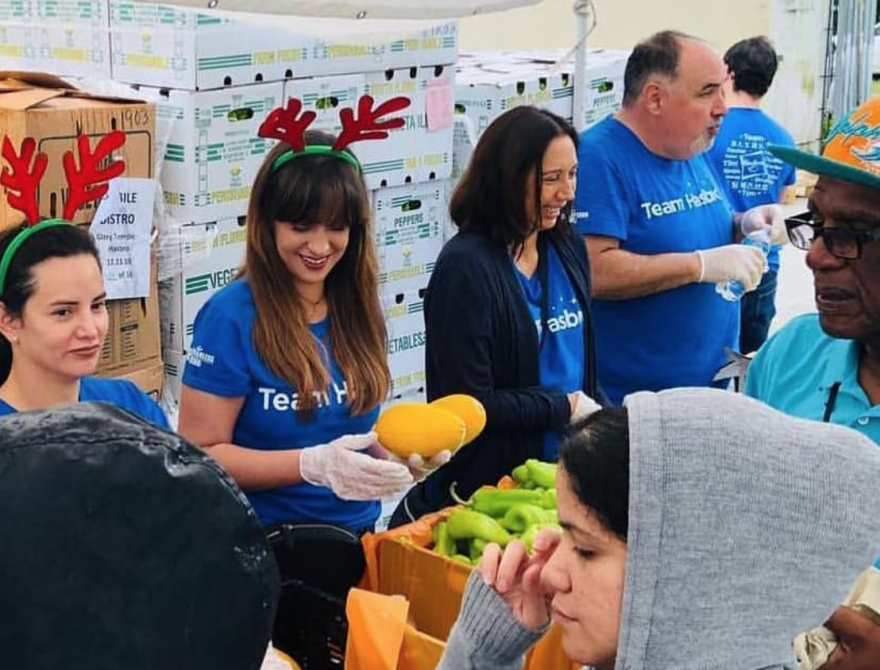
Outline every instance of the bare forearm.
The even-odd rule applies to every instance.
[[[695,253],[671,253],[652,255],[641,255],[614,248],[604,250],[596,254],[591,254],[592,278],[592,294],[594,298],[606,300],[622,300],[636,298],[668,290],[699,281],[701,268],[699,256]]]
[[[301,450],[261,450],[246,448],[229,443],[221,443],[204,448],[210,456],[219,462],[244,491],[271,489],[303,482],[300,470],[300,458]]]

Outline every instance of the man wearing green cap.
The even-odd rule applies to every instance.
[[[747,372],[745,393],[785,412],[803,418],[846,425],[880,443],[880,243],[880,98],[874,98],[856,109],[833,129],[821,156],[787,147],[769,147],[774,154],[795,166],[820,175],[809,203],[809,211],[785,221],[792,245],[807,251],[806,261],[814,276],[817,312],[794,319],[770,339],[757,353]],[[849,670],[880,664],[880,621],[864,617],[862,611],[843,605],[830,621],[832,648],[821,662],[801,667]],[[845,642],[849,636],[855,636],[855,628],[868,629],[859,636],[867,642],[855,647]],[[875,580],[873,589],[880,589],[880,580]]]

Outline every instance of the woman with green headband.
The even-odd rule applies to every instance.
[[[108,330],[106,297],[97,248],[88,232],[63,220],[55,219],[6,231],[0,238],[0,416],[80,401],[104,401],[112,403],[162,427],[168,428],[167,420],[160,407],[129,380],[93,378]]]
[[[325,523],[341,527],[357,535],[373,528],[380,512],[379,500],[400,493],[414,482],[407,466],[389,459],[371,431],[391,385],[386,353],[386,330],[377,292],[378,272],[373,242],[368,192],[355,157],[346,150],[330,149],[334,139],[325,132],[307,131],[298,150],[283,142],[269,152],[253,184],[248,213],[246,263],[239,277],[210,298],[197,315],[183,380],[179,425],[180,434],[204,448],[223,465],[244,490],[264,525]]]

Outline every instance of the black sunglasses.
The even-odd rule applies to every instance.
[[[803,250],[808,251],[817,238],[821,237],[830,254],[842,259],[855,260],[861,258],[864,244],[880,239],[880,228],[867,231],[836,227],[832,228],[825,227],[823,217],[815,212],[810,211],[784,219],[789,239],[794,247]]]

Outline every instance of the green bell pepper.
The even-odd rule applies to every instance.
[[[511,532],[521,533],[532,526],[550,522],[547,511],[537,505],[523,504],[512,506],[505,515],[502,521],[502,525]]]
[[[496,543],[503,547],[509,543],[511,538],[508,532],[494,519],[481,513],[467,509],[455,509],[447,519],[447,533],[454,540],[467,540],[478,538],[487,542]]]
[[[474,511],[496,518],[501,518],[513,505],[526,503],[540,505],[545,494],[541,492],[518,489],[496,489],[486,488],[477,490],[469,500],[464,500],[457,496],[454,483],[450,490],[451,497],[459,504],[469,507]]]
[[[531,553],[533,548],[534,540],[543,528],[555,528],[561,532],[561,527],[554,523],[545,523],[543,524],[535,525],[530,527],[521,535],[520,539],[525,545],[528,552]]]
[[[544,509],[553,510],[557,509],[558,504],[557,493],[555,487],[544,491],[541,496],[540,500],[538,501],[538,505]]]
[[[512,472],[513,479],[520,485],[530,480],[530,476],[529,471],[526,465],[522,463],[522,465],[516,467]]]
[[[442,556],[450,557],[455,554],[455,543],[448,533],[448,527],[446,522],[439,522],[434,528],[432,532],[432,537],[434,544],[434,552]]]
[[[480,538],[474,538],[470,543],[469,554],[470,558],[474,565],[478,563],[482,556],[484,550],[488,543]]]
[[[555,488],[556,482],[556,474],[557,468],[556,464],[543,462],[536,459],[528,459],[525,464],[528,470],[530,479],[537,486],[547,489]]]

